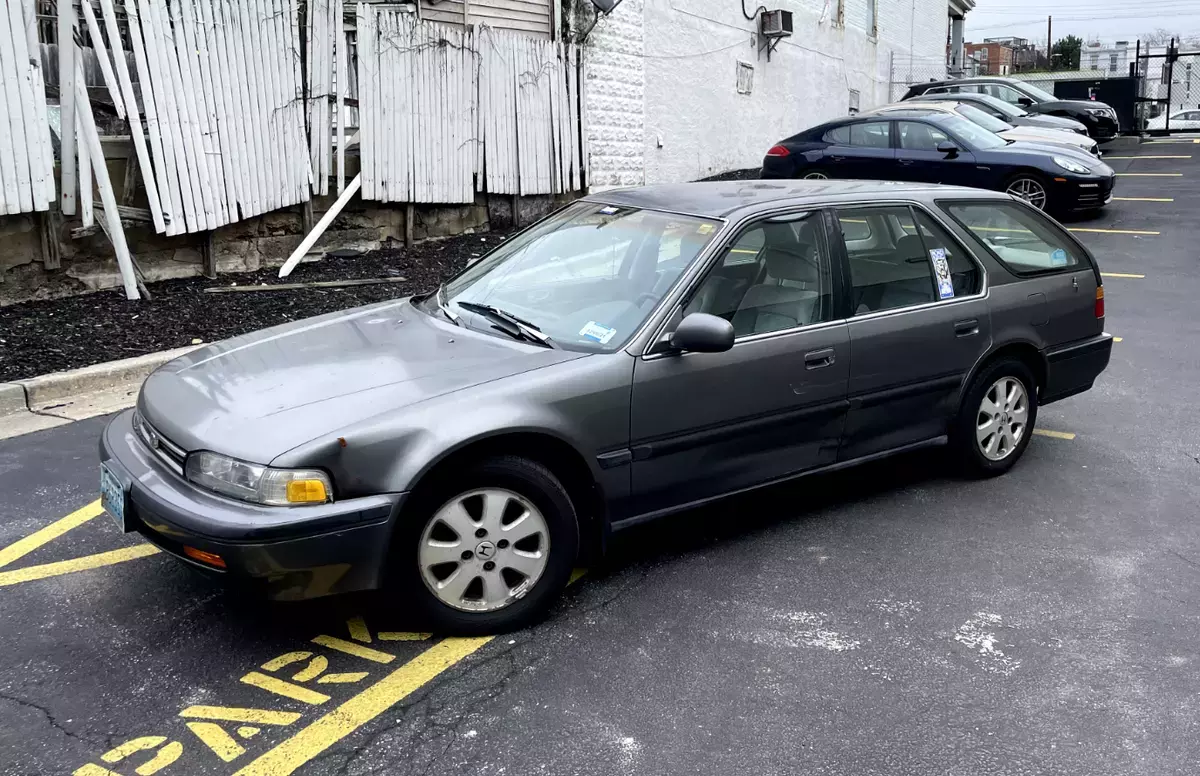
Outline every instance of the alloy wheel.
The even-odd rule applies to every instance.
[[[542,513],[528,500],[515,492],[498,488],[485,488],[462,493],[445,503],[435,514],[423,531],[418,550],[418,562],[423,582],[439,601],[460,611],[487,612],[502,609],[522,597],[534,587],[546,568],[550,550],[548,525]]]
[[[998,461],[1007,457],[1016,449],[1027,432],[1029,409],[1028,397],[1023,383],[1014,377],[1004,376],[997,380],[984,395],[976,416],[976,437],[980,452],[989,460]]]
[[[824,180],[828,179],[828,175],[820,172],[810,172],[803,176],[804,179],[813,180]]]
[[[1044,210],[1047,199],[1046,189],[1040,181],[1032,177],[1022,176],[1012,181],[1005,192],[1024,200],[1040,210]]]

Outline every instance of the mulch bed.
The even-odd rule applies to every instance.
[[[120,289],[0,307],[0,383],[188,345],[198,339],[208,343],[298,319],[427,291],[500,242],[505,232],[490,232],[416,244],[411,251],[388,249],[353,258],[328,257],[318,262],[300,264],[287,279],[279,279],[277,267],[250,273],[223,274],[216,280],[193,278],[151,283],[152,301],[127,301]],[[403,276],[404,282],[337,288],[323,288],[235,293],[204,293],[204,289],[215,286],[293,283]]]

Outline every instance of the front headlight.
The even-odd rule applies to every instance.
[[[1054,163],[1063,169],[1076,174],[1087,174],[1091,172],[1089,168],[1080,163],[1068,158],[1057,156],[1053,156]]]
[[[1090,115],[1099,116],[1115,116],[1115,112],[1109,108],[1090,107],[1085,109]]]
[[[281,506],[322,503],[332,500],[332,484],[328,475],[317,469],[277,469],[250,463],[202,450],[188,455],[185,470],[187,479],[193,483],[230,497],[259,504]]]

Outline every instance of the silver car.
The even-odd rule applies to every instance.
[[[1100,275],[1090,252],[1049,217],[1005,194],[929,185],[870,182],[791,181],[688,184],[605,192],[576,201],[519,234],[439,288],[417,297],[317,317],[214,344],[172,362],[148,377],[135,409],[115,417],[101,438],[101,499],[122,530],[135,532],[188,564],[231,580],[252,581],[283,600],[382,587],[397,608],[416,611],[440,630],[470,634],[519,627],[545,613],[578,564],[598,555],[613,532],[724,496],[921,447],[949,443],[969,475],[997,475],[1014,466],[1030,441],[1039,406],[1088,389],[1110,360]]]

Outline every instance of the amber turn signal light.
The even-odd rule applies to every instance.
[[[186,556],[201,563],[222,569],[226,568],[226,563],[219,555],[201,550],[190,546],[184,546],[183,551]]]

